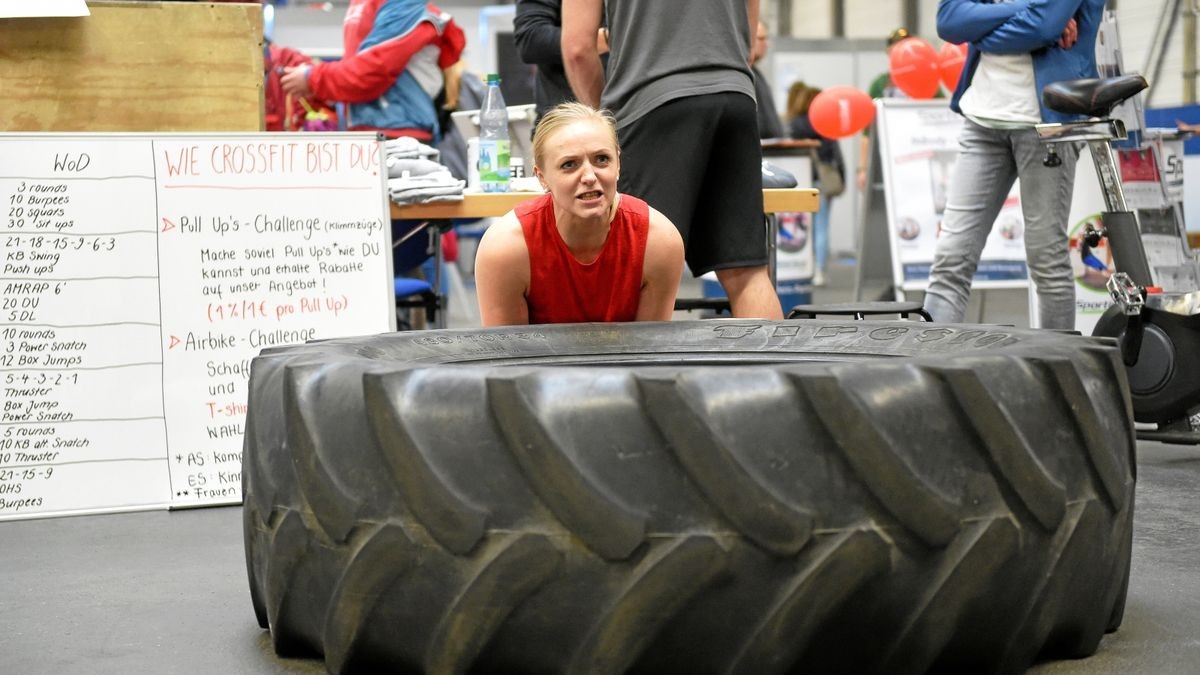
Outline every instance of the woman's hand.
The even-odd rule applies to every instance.
[[[292,96],[304,97],[308,97],[312,95],[312,91],[309,87],[307,78],[310,67],[306,65],[297,67],[284,67],[280,82],[285,93]]]

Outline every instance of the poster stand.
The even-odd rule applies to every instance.
[[[878,283],[884,270],[890,270],[890,299],[904,300],[909,291],[924,291],[928,284],[928,276],[946,202],[946,192],[957,161],[962,116],[949,110],[944,100],[918,101],[903,99],[881,99],[876,101],[876,119],[872,127],[869,177],[859,234],[860,269],[854,295],[860,301],[873,282]],[[1014,184],[1002,207],[984,249],[971,291],[1027,288],[1028,281],[1023,238],[1024,223],[1021,211],[1018,184]]]
[[[870,294],[872,300],[895,300],[897,296],[892,270],[890,238],[887,219],[885,190],[879,154],[878,117],[866,133],[869,146],[866,165],[866,177],[856,234],[857,247],[853,297],[855,301],[865,301]]]

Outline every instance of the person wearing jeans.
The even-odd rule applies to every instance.
[[[789,89],[787,107],[789,135],[793,139],[817,140],[821,143],[813,158],[812,174],[815,186],[819,189],[819,208],[813,215],[812,237],[814,257],[813,285],[824,286],[827,260],[829,251],[829,231],[832,197],[844,190],[845,172],[844,160],[838,141],[822,137],[812,126],[809,114],[811,103],[822,90],[799,81],[793,83]],[[830,177],[838,185],[822,184],[821,164],[834,168],[838,175]]]
[[[1042,163],[1046,153],[1033,127],[1042,122],[1066,122],[1073,118],[1044,108],[1041,88],[1053,82],[1096,76],[1095,42],[1105,0],[1020,0],[1001,2],[974,0],[941,0],[938,7],[937,34],[948,42],[969,44],[967,60],[950,107],[966,117],[960,139],[960,154],[950,185],[924,306],[936,322],[961,322],[985,241],[1014,181],[1019,177],[1027,262],[1038,297],[1040,327],[1070,330],[1074,326],[1075,300],[1067,227],[1078,148],[1060,148],[1061,165],[1048,167]]]

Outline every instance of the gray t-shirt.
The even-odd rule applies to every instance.
[[[607,0],[606,8],[610,47],[606,84],[601,104],[615,113],[618,127],[623,127],[665,103],[688,96],[738,91],[754,99],[755,94],[748,63],[750,36],[745,0]]]

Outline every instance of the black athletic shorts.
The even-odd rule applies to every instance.
[[[619,130],[621,153],[619,191],[639,197],[668,217],[681,233],[685,244],[687,265],[695,276],[717,269],[763,266],[768,263],[767,238],[762,205],[761,152],[754,99],[742,93],[720,93],[685,97],[668,102]]]

